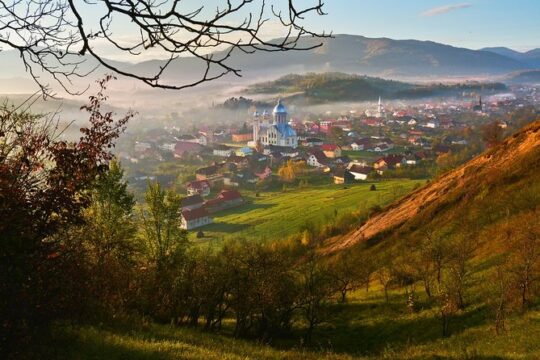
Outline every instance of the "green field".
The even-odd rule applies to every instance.
[[[316,225],[327,222],[337,215],[358,210],[368,209],[374,205],[384,205],[408,192],[417,184],[424,182],[420,180],[392,180],[374,183],[378,191],[370,191],[371,182],[351,185],[324,185],[290,189],[285,191],[261,192],[259,198],[252,193],[242,191],[248,203],[240,207],[221,212],[215,214],[213,224],[201,228],[206,238],[198,241],[207,241],[224,240],[232,238],[242,238],[260,240],[266,240],[283,239],[297,232],[307,221]]]
[[[309,347],[301,343],[301,331],[295,329],[289,337],[273,339],[271,345],[249,340],[237,339],[230,336],[231,328],[227,323],[220,334],[202,331],[197,329],[131,321],[129,325],[60,327],[51,340],[57,350],[45,358],[70,359],[137,359],[152,360],[183,359],[391,359],[538,359],[540,355],[540,310],[532,310],[524,316],[516,315],[510,317],[507,322],[507,332],[498,336],[494,333],[490,312],[482,306],[471,306],[450,320],[450,336],[442,337],[440,316],[420,291],[419,303],[421,307],[418,313],[408,314],[405,304],[406,295],[403,291],[393,290],[390,294],[390,301],[386,303],[380,286],[376,284],[367,292],[362,289],[352,294],[347,304],[331,304],[332,314],[315,332],[313,342]]]

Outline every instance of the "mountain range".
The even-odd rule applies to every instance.
[[[533,49],[529,51],[525,52],[520,52],[504,47],[492,47],[488,48],[481,49],[482,51],[486,51],[498,54],[515,60],[530,66],[532,68],[540,68],[540,48]]]
[[[281,52],[257,52],[250,54],[235,50],[228,62],[231,66],[241,69],[242,78],[237,78],[231,75],[222,79],[222,83],[242,82],[268,80],[291,73],[324,72],[342,72],[396,79],[423,79],[440,81],[442,77],[492,77],[525,70],[540,69],[540,48],[523,53],[506,48],[488,48],[477,50],[456,47],[429,41],[407,40],[396,40],[385,38],[371,38],[355,35],[335,35],[335,37],[322,39],[310,37],[304,37],[299,40],[298,47],[307,47],[319,44],[322,45],[312,50]],[[188,82],[199,78],[205,69],[205,64],[192,57],[182,57],[173,61],[162,77],[165,82]],[[0,52],[0,79],[28,78],[18,52],[9,50]],[[124,70],[145,74],[152,74],[164,63],[161,59],[133,63],[114,61],[114,65]],[[86,67],[90,68],[96,61],[90,59]],[[18,82],[8,82],[11,86],[16,87]],[[218,58],[224,51],[215,53]],[[1,86],[4,92],[6,86]],[[216,69],[210,72],[215,73]]]

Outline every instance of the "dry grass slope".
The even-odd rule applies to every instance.
[[[428,219],[444,207],[453,206],[479,195],[488,186],[495,187],[499,184],[499,180],[504,177],[506,184],[528,176],[534,177],[540,175],[540,120],[538,120],[507,139],[503,143],[479,156],[462,166],[441,176],[430,183],[387,207],[384,211],[372,217],[358,229],[347,235],[330,240],[327,247],[330,252],[345,249],[365,240],[369,240],[378,234],[396,229],[417,218]]]

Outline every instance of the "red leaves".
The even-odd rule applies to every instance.
[[[52,133],[54,129],[43,126],[44,119],[40,119],[32,115],[10,112],[7,108],[0,112],[0,130],[11,142],[12,151],[5,154],[0,151],[0,196],[4,202],[0,209],[0,229],[11,229],[13,235],[33,229],[37,238],[41,238],[53,232],[62,224],[80,221],[80,210],[88,204],[86,192],[101,168],[112,158],[111,150],[114,142],[124,130],[129,119],[133,116],[131,112],[117,120],[111,111],[103,112],[102,109],[107,98],[104,93],[107,82],[114,78],[110,75],[99,81],[100,89],[97,94],[89,97],[89,104],[80,108],[88,112],[90,125],[86,128],[81,129],[82,137],[76,142],[57,141]],[[16,224],[3,222],[17,217]]]

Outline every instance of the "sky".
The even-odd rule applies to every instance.
[[[335,33],[357,34],[369,37],[386,37],[396,39],[407,39],[430,40],[456,46],[474,49],[496,46],[505,46],[520,51],[528,50],[540,47],[540,0],[460,0],[454,1],[442,0],[326,0],[325,5],[328,15],[316,22],[318,27],[330,28]]]
[[[520,51],[525,51],[535,48],[540,48],[540,0],[351,0],[323,0],[325,16],[307,16],[303,23],[308,29],[318,32],[326,31],[335,34],[354,34],[373,38],[384,37],[395,39],[406,39],[429,40],[455,46],[476,49],[487,47],[504,46]],[[113,32],[118,43],[127,44],[138,38],[138,33],[126,19],[115,18]],[[226,0],[183,0],[179,3],[185,12],[193,11],[202,5],[206,6],[206,11],[213,11],[216,7],[226,5]],[[101,54],[109,58],[130,61],[124,52],[115,51],[102,39],[95,41],[94,46],[102,49]],[[283,28],[275,19],[268,23],[263,32],[264,38],[276,38],[284,35]],[[95,27],[90,19],[99,19],[103,10],[94,5],[88,5],[82,12],[86,15],[85,24]],[[157,49],[151,49],[136,57],[137,61],[164,57]],[[272,18],[272,13],[268,9],[271,4],[285,10],[287,0],[266,0],[268,17]],[[317,3],[317,0],[294,0],[298,7],[307,7]],[[250,7],[245,8],[257,14],[263,0],[254,0]],[[226,19],[232,23],[243,19],[243,15]],[[241,0],[231,0],[233,4]]]

